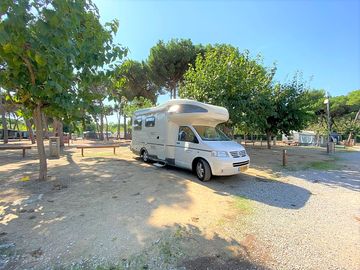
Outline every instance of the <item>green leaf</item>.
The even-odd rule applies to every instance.
[[[12,47],[11,43],[5,43],[7,44],[3,45],[3,49],[6,54],[7,52],[7,54],[12,52]]]
[[[40,54],[36,53],[35,56],[35,60],[39,66],[44,66],[46,65],[46,61]]]

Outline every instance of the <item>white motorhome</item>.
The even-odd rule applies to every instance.
[[[212,175],[218,175],[220,176],[237,174],[248,169],[250,160],[243,146],[231,140],[220,130],[216,126],[221,123],[228,121],[229,117],[227,109],[217,106],[207,104],[191,100],[181,99],[173,99],[157,107],[139,110],[134,113],[132,139],[130,149],[141,157],[145,163],[151,160],[161,162],[165,164],[189,169],[194,171],[199,179],[203,181],[209,181]]]

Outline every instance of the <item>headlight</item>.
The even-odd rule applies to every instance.
[[[225,151],[212,151],[211,154],[213,157],[227,157],[229,156],[227,152]]]

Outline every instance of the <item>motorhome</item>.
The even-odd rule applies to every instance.
[[[134,113],[132,125],[133,125],[132,141],[130,147],[132,151],[141,157],[144,162],[155,161],[159,163],[189,169],[195,172],[198,178],[202,181],[209,181],[212,175],[218,176],[233,175],[246,171],[249,166],[250,160],[243,146],[229,139],[221,130],[217,128],[218,124],[228,121],[229,115],[226,108],[221,107],[185,99],[174,99],[156,107],[138,110]]]

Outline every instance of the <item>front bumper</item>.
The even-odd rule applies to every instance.
[[[250,160],[249,156],[244,156],[246,157],[237,158],[215,159],[212,161],[210,165],[212,170],[212,174],[216,176],[220,176],[235,175],[244,172],[249,168],[250,164]]]

